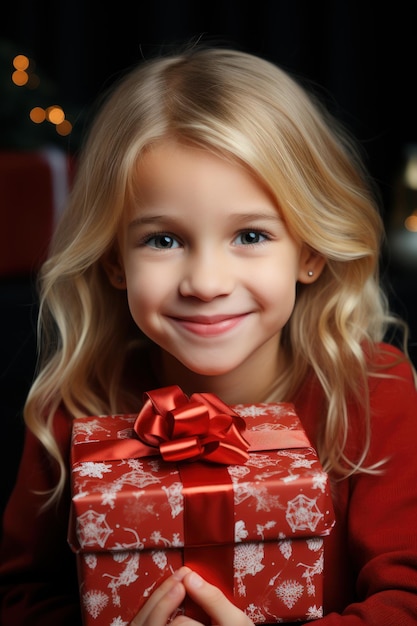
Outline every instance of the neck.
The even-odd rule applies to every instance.
[[[207,392],[214,393],[226,403],[230,405],[239,404],[250,404],[268,401],[271,391],[283,369],[283,365],[276,354],[271,357],[263,359],[261,354],[256,363],[249,359],[234,371],[222,375],[206,376],[198,374],[187,369],[182,364],[169,354],[162,351],[159,356],[156,372],[158,380],[160,386],[178,385],[188,395],[197,392]]]

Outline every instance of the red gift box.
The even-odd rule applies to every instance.
[[[142,445],[143,452],[129,451],[130,458],[119,458],[121,446],[136,446],[138,436],[133,431],[137,415],[122,415],[80,418],[74,421],[72,455],[72,513],[68,540],[77,557],[83,617],[86,626],[98,623],[102,626],[127,626],[156,587],[175,570],[186,564],[218,587],[257,624],[313,620],[322,617],[324,537],[330,533],[334,520],[328,477],[322,468],[315,451],[308,440],[292,405],[287,403],[263,404],[235,405],[232,410],[247,423],[243,436],[250,446],[246,461],[225,465],[205,460],[175,462],[164,460],[157,450]],[[187,597],[180,611],[204,622],[204,614]],[[207,436],[203,443],[211,452],[213,445]]]

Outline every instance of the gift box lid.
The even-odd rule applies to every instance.
[[[185,545],[184,522],[188,525],[187,540],[206,545],[227,541],[238,542],[271,541],[307,537],[320,537],[328,534],[335,523],[328,477],[321,465],[316,452],[308,440],[292,403],[261,403],[254,405],[234,405],[233,410],[247,422],[244,435],[251,444],[246,462],[224,465],[202,461],[166,462],[157,452],[141,457],[108,460],[108,448],[121,440],[132,440],[136,415],[91,416],[74,420],[72,443],[72,511],[68,539],[73,551],[90,552],[177,548]],[[199,506],[190,521],[189,502],[199,498]],[[102,446],[103,460],[97,459],[96,452],[89,457],[89,448],[100,451]]]

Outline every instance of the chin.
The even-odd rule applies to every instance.
[[[182,365],[187,369],[196,374],[200,376],[205,376],[209,377],[226,375],[236,368],[232,366],[228,367],[219,367],[218,363],[212,366],[208,366],[207,363],[190,363],[186,361],[181,361]]]

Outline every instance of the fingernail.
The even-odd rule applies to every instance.
[[[173,572],[173,577],[180,581],[182,581],[185,575],[190,572],[190,569],[188,567],[184,566],[182,566],[182,567]]]
[[[173,577],[180,581],[183,579],[184,575],[183,571],[180,569],[175,571],[174,570]]]
[[[204,581],[203,580],[196,572],[192,572],[190,575],[189,580],[189,584],[196,589],[201,587],[202,586]]]

